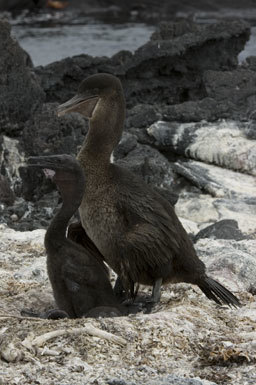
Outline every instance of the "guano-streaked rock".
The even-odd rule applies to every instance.
[[[212,163],[220,166],[254,175],[256,175],[256,141],[247,138],[248,123],[240,123],[233,121],[228,121],[222,120],[214,123],[203,122],[195,123],[188,123],[180,124],[174,121],[173,123],[160,121],[156,122],[147,129],[147,133],[155,139],[154,144],[159,148],[165,151],[171,152],[208,163]]]

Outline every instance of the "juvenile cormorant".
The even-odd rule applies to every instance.
[[[62,197],[63,203],[61,208],[53,219],[48,228],[45,237],[45,245],[47,256],[47,268],[49,277],[52,287],[55,300],[59,310],[51,310],[47,318],[57,318],[62,317],[67,313],[69,317],[74,318],[85,316],[89,314],[98,315],[121,315],[119,305],[111,286],[107,269],[103,262],[103,258],[89,237],[84,232],[83,239],[83,247],[72,241],[66,238],[66,233],[68,222],[80,205],[84,193],[85,185],[85,179],[83,171],[77,160],[71,156],[67,155],[58,155],[54,156],[48,156],[30,157],[28,160],[28,165],[43,168],[46,175],[52,179],[56,184]]]

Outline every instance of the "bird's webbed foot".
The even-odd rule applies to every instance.
[[[121,278],[118,276],[115,283],[113,290],[114,290],[114,293],[117,299],[121,302],[126,299],[126,295],[125,291]]]
[[[58,319],[70,318],[68,314],[65,311],[57,309],[52,309],[45,312],[46,318],[47,319],[57,320]]]
[[[93,318],[97,318],[102,317],[100,318],[113,317],[117,317],[122,316],[121,310],[116,307],[110,306],[98,306],[100,307],[96,307],[89,310],[85,315],[86,319],[88,317]]]
[[[42,313],[37,313],[31,310],[27,309],[22,309],[20,312],[21,316],[28,317],[40,318],[45,319],[50,319],[54,320],[66,318],[70,318],[68,314],[65,311],[57,309],[52,309]]]
[[[118,276],[115,283],[114,287],[113,291],[114,290],[115,295],[120,302],[125,302],[130,301],[134,302],[135,299],[138,293],[139,285],[138,283],[135,287],[135,283],[132,281],[127,282],[126,281],[124,285],[122,279]]]

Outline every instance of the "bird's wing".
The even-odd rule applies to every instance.
[[[76,317],[82,317],[93,307],[97,300],[95,292],[95,278],[93,275],[93,270],[82,265],[76,265],[74,261],[70,260],[63,264],[62,271],[62,276],[68,291],[69,300],[71,301],[73,310]]]
[[[75,260],[73,261],[70,259],[65,262],[62,267],[62,277],[68,290],[73,293],[77,292],[80,290],[81,286],[88,284],[88,286],[93,279],[93,277],[89,266],[80,265],[82,264],[77,265]]]
[[[100,252],[95,245],[88,236],[86,232],[82,226],[81,222],[77,222],[75,223],[71,223],[68,227],[67,237],[69,239],[77,244],[81,245],[85,250],[83,251],[89,254],[91,258],[95,258],[102,266],[106,271],[107,272],[108,272],[107,268],[102,262],[104,259],[103,255]]]
[[[140,201],[135,199],[134,201],[128,200],[119,200],[117,207],[125,221],[124,231],[122,235],[118,240],[117,248],[120,260],[121,270],[120,274],[122,279],[126,276],[130,281],[137,282],[141,271],[150,272],[162,266],[172,262],[175,256],[179,254],[179,238],[178,229],[171,220],[169,215],[160,203],[150,199],[145,202],[145,200]]]

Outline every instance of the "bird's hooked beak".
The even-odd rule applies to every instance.
[[[54,166],[54,164],[52,161],[51,157],[43,156],[36,156],[34,157],[29,157],[27,160],[27,166],[31,167],[50,168]]]
[[[66,102],[58,106],[57,111],[57,116],[61,116],[67,113],[74,112],[78,112],[82,114],[88,118],[91,118],[98,101],[99,101],[99,96],[96,95],[92,96],[86,96],[77,94],[72,98]]]
[[[43,156],[40,156],[36,157],[29,157],[27,160],[27,166],[30,167],[37,167],[43,169],[45,176],[51,179],[53,178],[56,172],[55,169],[56,167],[51,160],[52,159]]]

